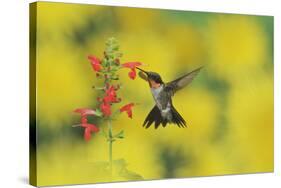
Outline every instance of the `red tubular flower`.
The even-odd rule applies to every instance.
[[[134,80],[136,77],[136,67],[140,66],[143,64],[140,62],[129,62],[122,64],[122,67],[126,68],[130,68],[131,70],[128,74],[130,78]]]
[[[130,78],[134,80],[136,77],[136,70],[135,69],[131,69],[131,70],[128,74]]]
[[[89,55],[88,58],[90,60],[92,67],[94,71],[99,72],[102,68],[100,60],[96,57],[94,56]]]
[[[110,86],[106,91],[105,93],[106,93],[105,97],[103,99],[104,102],[106,103],[119,102],[119,98],[118,100],[117,95],[114,86]]]
[[[130,103],[126,105],[124,105],[124,106],[120,108],[120,112],[126,112],[129,118],[132,118],[132,108],[134,105],[134,103]]]
[[[110,103],[108,104],[120,102],[120,98],[114,97],[112,97],[107,95],[103,98],[103,102],[106,103]]]
[[[114,86],[110,86],[106,91],[106,93],[107,95],[112,97],[116,97],[116,94]]]
[[[134,69],[133,68],[143,65],[142,64],[141,62],[128,62],[123,64],[122,63],[122,67]]]
[[[88,121],[86,116],[82,116],[81,119],[81,124],[87,124],[87,120]]]
[[[96,115],[95,111],[89,108],[77,108],[79,109],[75,109],[74,112],[76,113],[80,113],[81,116],[92,115]]]
[[[99,129],[96,125],[88,123],[87,116],[88,115],[94,115],[93,110],[84,108],[85,109],[75,109],[77,110],[73,111],[81,114],[81,124],[77,125],[82,127],[85,128],[84,131],[84,137],[85,141],[89,141],[91,137],[91,133],[96,132],[100,131],[99,130]]]
[[[103,102],[100,106],[100,108],[104,116],[110,116],[111,114],[111,105],[109,103]]]
[[[84,133],[84,137],[85,141],[89,141],[91,137],[91,133],[96,132],[100,131],[99,130],[99,129],[96,125],[87,123],[83,123],[82,125],[81,123],[81,127],[85,128]]]

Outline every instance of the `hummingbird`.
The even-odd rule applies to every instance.
[[[156,130],[161,123],[164,128],[168,124],[175,124],[179,127],[187,127],[186,122],[183,118],[177,111],[173,105],[172,98],[176,92],[188,85],[200,71],[202,67],[200,67],[168,83],[164,83],[161,77],[158,73],[154,72],[146,71],[137,67],[138,71],[140,69],[139,76],[149,84],[152,95],[155,102],[155,105],[147,116],[143,123],[143,127],[148,128],[154,123]]]

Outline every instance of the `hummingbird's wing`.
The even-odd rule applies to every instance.
[[[198,68],[189,73],[188,73],[173,81],[166,83],[165,88],[165,90],[171,94],[172,95],[179,90],[183,88],[188,85],[188,84],[192,82],[193,78],[198,74],[202,67]]]

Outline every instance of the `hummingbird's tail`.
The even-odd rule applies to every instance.
[[[186,127],[186,123],[182,116],[181,116],[173,106],[171,106],[172,119],[172,123],[174,123],[178,125],[180,127]]]
[[[164,128],[168,123],[173,123],[178,125],[178,127],[186,127],[186,123],[184,119],[182,117],[173,106],[171,106],[171,110],[172,116],[171,120],[166,119],[168,118],[163,118],[159,109],[156,104],[147,116],[143,124],[144,127],[147,128],[148,128],[154,123],[156,129],[158,128],[161,123]]]

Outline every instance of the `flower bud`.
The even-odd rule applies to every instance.
[[[106,83],[106,88],[109,88],[110,86],[110,84],[108,83]]]
[[[118,58],[116,58],[114,62],[115,62],[116,65],[120,65],[120,59]]]
[[[114,85],[114,89],[116,92],[119,88],[120,90],[120,85],[118,83],[115,87]]]

